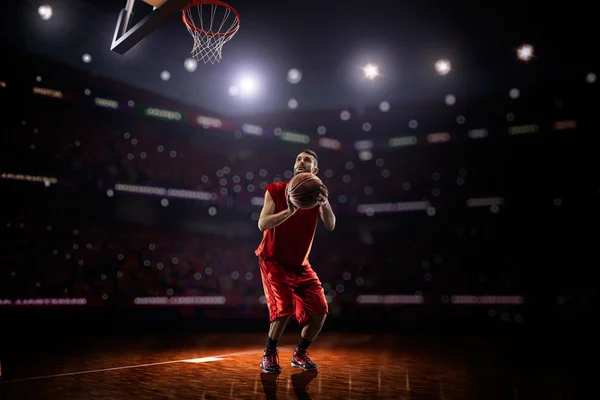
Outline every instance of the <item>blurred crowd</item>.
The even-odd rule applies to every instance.
[[[15,152],[12,167],[16,172],[38,174],[37,166],[44,165],[44,174],[58,177],[62,185],[93,185],[110,189],[117,183],[194,190],[214,193],[220,198],[244,199],[239,204],[248,203],[250,198],[264,195],[264,187],[268,182],[291,179],[295,156],[306,146],[319,154],[320,177],[330,190],[332,204],[352,207],[363,204],[420,200],[425,197],[435,201],[446,190],[446,198],[455,195],[496,196],[499,182],[497,166],[486,164],[486,154],[494,152],[492,146],[483,144],[468,158],[461,159],[447,150],[456,144],[444,145],[440,148],[418,147],[404,149],[355,151],[351,149],[335,151],[283,142],[277,139],[264,139],[249,137],[238,138],[230,132],[207,132],[202,129],[147,119],[42,99],[43,106],[25,110],[10,122],[9,132],[11,145]],[[471,162],[480,162],[476,169],[469,169]]]
[[[252,237],[230,237],[189,232],[179,229],[149,227],[120,223],[89,223],[58,219],[10,218],[3,228],[6,240],[2,241],[0,298],[32,298],[85,297],[94,305],[108,301],[130,305],[135,297],[174,296],[225,296],[230,305],[259,305],[263,292],[257,260],[254,251],[260,240],[260,232]],[[482,240],[475,231],[466,234],[461,247],[455,247],[450,257],[433,253],[417,238],[411,238],[409,233],[392,236],[389,232],[373,233],[366,230],[360,234],[345,231],[317,236],[310,259],[332,303],[354,303],[358,295],[383,294],[403,294],[435,296],[469,293],[490,294],[519,294],[519,270],[509,265],[500,271],[501,263],[490,260],[488,265],[474,265],[473,253]],[[477,257],[476,262],[481,262],[485,257]]]
[[[1,103],[10,110],[0,121],[4,152],[2,173],[23,174],[56,178],[56,183],[3,179],[0,184],[7,203],[0,221],[3,237],[0,258],[0,298],[87,298],[90,304],[131,305],[135,297],[223,295],[229,304],[242,308],[261,304],[262,284],[254,250],[262,237],[256,226],[261,200],[267,182],[290,179],[295,155],[307,146],[272,139],[261,139],[223,130],[208,130],[44,98],[26,97],[27,107],[4,96]],[[580,129],[577,136],[548,129],[529,135],[425,144],[403,148],[326,150],[308,146],[319,154],[319,174],[329,189],[331,202],[340,222],[332,234],[319,227],[310,259],[320,277],[331,304],[355,304],[357,296],[368,294],[416,294],[433,303],[453,294],[515,294],[551,300],[561,296],[595,296],[592,279],[566,267],[588,260],[594,245],[586,231],[597,218],[598,181],[589,164],[588,130]],[[140,185],[215,193],[212,201],[177,199],[164,204],[159,197],[114,193],[115,184]],[[362,213],[359,204],[426,202],[429,208],[395,213]],[[551,127],[551,116],[539,124]]]

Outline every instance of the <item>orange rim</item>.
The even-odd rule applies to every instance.
[[[195,31],[206,35],[219,37],[231,35],[237,32],[240,26],[240,15],[234,8],[227,4],[221,1],[217,0],[194,0],[182,9],[182,20],[185,25],[189,28]],[[228,31],[224,33],[215,33],[204,30],[195,26],[193,22],[189,20],[186,11],[192,7],[201,5],[204,4],[211,4],[226,8],[233,12],[237,19],[237,24],[235,28]]]

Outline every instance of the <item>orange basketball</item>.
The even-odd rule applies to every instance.
[[[322,181],[315,175],[311,173],[306,172],[298,174],[292,178],[288,184],[288,191],[290,198],[292,204],[299,208],[308,209],[315,207],[317,204],[317,200],[320,193],[320,186],[322,185]]]

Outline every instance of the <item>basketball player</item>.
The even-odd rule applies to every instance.
[[[270,326],[267,343],[260,365],[264,373],[278,373],[282,370],[278,362],[277,343],[293,316],[302,328],[301,336],[292,358],[291,366],[305,370],[316,370],[317,366],[308,356],[307,349],[320,332],[328,313],[328,306],[320,280],[308,261],[319,216],[329,231],[334,231],[336,219],[328,200],[328,192],[325,186],[321,186],[317,206],[309,209],[299,209],[292,204],[287,193],[288,181],[271,183],[266,186],[264,205],[259,218],[258,227],[263,232],[263,239],[255,253],[258,257],[265,296],[270,318]],[[311,150],[304,150],[295,158],[294,175],[305,172],[319,173],[317,154]]]

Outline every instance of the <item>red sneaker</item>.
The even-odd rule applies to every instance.
[[[291,365],[296,368],[300,368],[306,371],[314,370],[318,369],[317,365],[313,363],[311,359],[308,356],[308,351],[296,348],[292,358]]]
[[[281,372],[281,367],[279,366],[278,351],[274,350],[265,349],[263,356],[261,360],[260,365],[264,373],[277,373]]]

